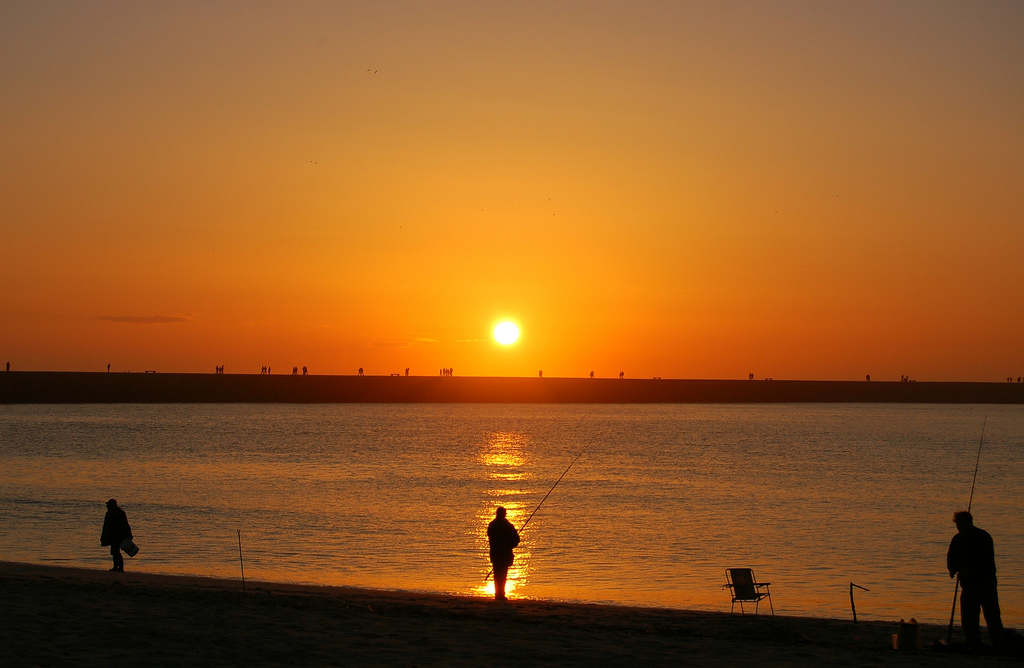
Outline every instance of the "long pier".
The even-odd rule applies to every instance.
[[[800,403],[827,402],[1024,404],[1024,383],[773,380],[632,379],[313,375],[307,376],[240,374],[44,372],[0,372],[0,404],[123,403],[645,403]]]

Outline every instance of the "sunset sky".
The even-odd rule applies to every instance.
[[[1001,380],[1024,373],[1024,2],[460,3],[97,3],[0,2],[0,360],[19,370],[131,370],[255,373],[269,363],[278,374],[306,364],[312,373],[432,374],[451,366],[456,375],[603,376],[838,379]],[[520,340],[502,347],[490,333],[502,318],[519,324]]]

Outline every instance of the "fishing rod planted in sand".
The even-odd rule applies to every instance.
[[[240,535],[240,529],[236,529],[236,531],[238,538],[239,556],[241,572],[243,593],[246,591],[245,583],[244,568],[244,564],[242,558],[242,549]]]
[[[969,514],[972,505],[980,459],[984,435],[985,428],[987,424],[987,416],[985,416],[976,460],[976,465],[967,510]],[[956,607],[957,595],[960,581],[959,572],[956,579],[950,620],[947,633],[947,645],[951,644]]]
[[[589,447],[592,442],[587,444],[584,447],[555,482],[534,510],[518,530],[521,533],[540,509],[550,495],[576,462],[584,453]],[[488,572],[484,579],[484,584],[488,581],[493,573],[493,567]]]

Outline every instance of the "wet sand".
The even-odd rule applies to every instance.
[[[244,595],[239,581],[134,573],[125,573],[0,562],[0,642],[4,665],[183,665],[187,664],[276,665],[681,665],[950,666],[998,659],[946,655],[927,651],[893,651],[890,643],[897,623],[761,616],[516,599],[504,604],[473,597],[250,582]],[[924,646],[946,634],[942,626],[922,626]]]

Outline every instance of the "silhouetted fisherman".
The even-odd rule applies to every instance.
[[[490,548],[490,559],[494,569],[495,600],[506,600],[505,589],[508,570],[512,566],[514,558],[513,549],[520,543],[520,538],[516,529],[506,518],[506,509],[502,507],[497,507],[495,519],[489,523],[487,531]]]
[[[110,546],[110,553],[113,559],[113,567],[110,571],[124,572],[124,561],[120,551],[121,544],[124,540],[134,538],[124,511],[117,505],[117,501],[111,497],[106,504],[107,510],[101,535],[101,546]]]
[[[1000,637],[1003,629],[998,601],[996,572],[993,541],[989,533],[973,525],[973,517],[969,511],[958,511],[952,516],[958,532],[951,540],[947,554],[947,566],[951,579],[958,575],[962,590],[960,600],[962,626],[968,647],[975,649],[981,648],[979,613],[983,610],[990,637],[995,648],[999,649]]]

